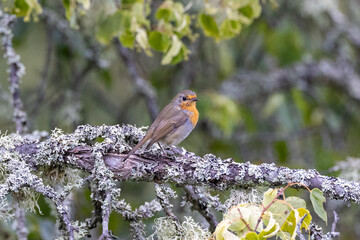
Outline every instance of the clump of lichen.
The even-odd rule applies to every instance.
[[[229,209],[234,206],[245,203],[250,203],[259,204],[262,202],[264,191],[254,188],[249,188],[247,189],[232,189],[230,193],[230,197],[225,201],[224,205],[226,209]]]
[[[360,181],[360,159],[356,158],[349,157],[344,161],[338,162],[335,166],[330,169],[331,171],[336,172],[340,171],[339,177],[342,178],[349,180],[356,181]]]
[[[146,239],[151,240],[157,239],[160,240],[187,240],[204,239],[208,239],[210,236],[210,232],[201,227],[199,223],[195,222],[191,217],[185,217],[185,221],[180,224],[175,221],[169,217],[163,217],[155,219],[155,226],[154,224],[155,232]]]

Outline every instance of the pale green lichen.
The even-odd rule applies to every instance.
[[[224,202],[224,207],[225,205],[226,209],[230,209],[231,207],[236,206],[243,203],[250,203],[259,204],[262,202],[263,196],[264,191],[256,188],[250,188],[246,189],[240,189],[238,190],[232,189],[230,193],[230,197]]]
[[[345,179],[353,181],[360,181],[360,160],[359,158],[355,158],[349,157],[344,161],[338,162],[335,166],[330,169],[330,171],[335,172],[340,172],[339,177]]]
[[[88,232],[87,228],[86,223],[77,221],[73,222],[71,224],[74,229],[76,229],[76,231],[74,231],[74,240],[78,240],[86,238],[88,234]],[[55,240],[66,240],[69,238],[65,236],[68,235],[64,232],[59,233],[63,236],[56,237]]]
[[[6,198],[5,197],[1,197],[0,200],[0,220],[4,221],[8,221],[12,219],[14,217],[14,213],[12,208],[10,207]]]
[[[201,227],[199,223],[195,222],[192,217],[185,217],[185,221],[180,224],[168,217],[162,217],[154,220],[155,224],[154,227],[155,231],[152,235],[147,238],[147,240],[152,240],[156,239],[161,240],[193,240],[208,239],[210,236],[210,232],[202,227]]]

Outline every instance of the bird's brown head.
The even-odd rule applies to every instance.
[[[186,110],[194,127],[195,127],[199,117],[199,113],[197,109],[196,108],[196,103],[198,100],[196,93],[190,90],[185,90],[177,94],[177,96],[173,99],[173,103],[177,106],[179,110],[181,109]]]
[[[190,110],[190,109],[195,107],[196,109],[196,103],[198,100],[196,93],[190,90],[185,90],[177,94],[173,101],[175,104],[183,109],[185,109]]]

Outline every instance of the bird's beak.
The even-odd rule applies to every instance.
[[[195,98],[190,99],[194,102],[195,100],[195,102],[199,100],[199,99],[195,97]]]

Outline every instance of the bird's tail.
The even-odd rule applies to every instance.
[[[134,147],[133,148],[125,157],[123,160],[124,161],[130,156],[135,153],[137,149],[144,145],[144,144],[148,139],[148,137],[146,136]]]

